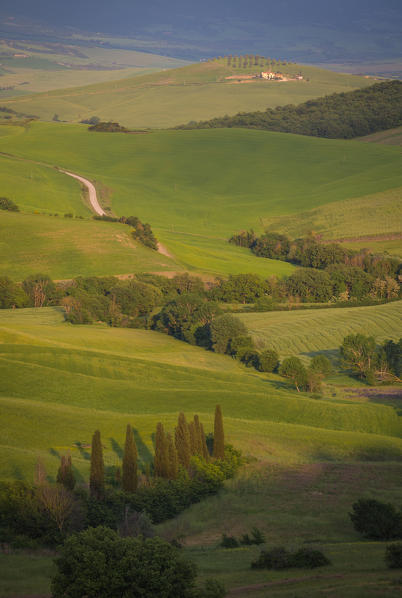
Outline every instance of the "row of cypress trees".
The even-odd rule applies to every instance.
[[[198,456],[208,462],[210,458],[203,425],[196,414],[191,422],[187,422],[184,413],[180,413],[174,435],[165,432],[163,424],[159,422],[156,429],[155,441],[154,476],[169,479],[176,479],[180,466],[187,470],[190,468],[190,461],[192,456]],[[133,432],[129,423],[126,430],[126,437],[123,457],[121,482],[123,490],[129,493],[134,493],[138,485],[138,454]],[[100,431],[96,430],[92,438],[90,480],[90,493],[92,497],[101,500],[104,494],[105,478],[103,450]],[[221,407],[217,405],[215,411],[213,446],[212,455],[214,459],[224,459],[224,434],[223,419]]]

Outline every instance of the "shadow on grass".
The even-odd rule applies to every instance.
[[[112,449],[119,459],[122,459],[123,457],[123,450],[121,446],[119,444],[114,438],[109,438],[110,441]]]
[[[153,461],[153,456],[146,444],[143,441],[137,429],[133,428],[133,433],[137,448],[138,453],[140,460],[144,463],[149,463]]]

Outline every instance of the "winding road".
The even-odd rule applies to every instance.
[[[96,213],[96,214],[102,216],[107,214],[101,207],[98,201],[95,186],[88,180],[83,177],[65,170],[60,169],[61,172],[78,180],[85,186],[87,187],[89,195],[89,199],[91,206]]]
[[[98,201],[97,196],[96,189],[93,183],[81,176],[59,168],[59,171],[78,180],[88,189],[89,197],[89,201],[92,208],[98,216],[108,215],[101,207]],[[167,257],[172,258],[173,256],[169,252],[165,246],[158,242],[157,250],[159,253]]]

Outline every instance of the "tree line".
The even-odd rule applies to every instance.
[[[402,278],[402,263],[396,258],[375,255],[365,249],[357,251],[346,248],[335,242],[323,243],[318,236],[311,235],[291,241],[286,235],[273,232],[264,234],[259,237],[251,230],[241,232],[232,236],[229,242],[242,247],[248,247],[256,256],[284,261],[303,267],[288,278],[289,294],[297,295],[306,300],[327,300],[333,295],[344,301],[354,298],[358,300],[368,297],[375,299],[394,299],[400,295],[400,282]],[[325,274],[317,271],[324,270]],[[306,267],[312,271],[305,271]]]
[[[274,108],[268,108],[264,111],[248,112],[239,113],[234,116],[224,116],[205,121],[193,122],[175,127],[177,129],[193,129],[242,127],[328,138],[341,138],[348,139],[366,135],[402,125],[402,81],[396,80],[378,83],[366,88],[349,92],[336,93],[302,103],[296,106],[291,104]]]

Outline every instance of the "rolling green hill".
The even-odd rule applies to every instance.
[[[302,72],[303,81],[271,82],[258,79],[243,81],[225,78],[238,75],[256,74],[269,67],[272,63],[242,68],[229,67],[225,59],[218,59],[167,71],[79,87],[8,99],[4,99],[3,105],[21,112],[38,115],[42,120],[51,120],[56,113],[61,120],[76,122],[95,114],[103,120],[113,120],[130,127],[170,127],[193,120],[203,120],[227,114],[234,114],[240,111],[260,110],[290,103],[298,104],[309,99],[333,93],[364,87],[372,83],[373,79],[357,76],[340,74],[309,66],[275,63],[274,68],[290,75]]]
[[[356,206],[348,231],[355,235],[386,232],[397,225],[399,200],[396,189],[402,186],[399,148],[337,140],[328,140],[250,130],[159,131],[144,135],[90,133],[85,126],[37,123],[24,127],[0,127],[0,150],[21,158],[59,166],[81,174],[96,183],[103,205],[111,205],[116,215],[137,215],[141,220],[150,222],[158,237],[169,249],[177,262],[186,269],[212,273],[256,272],[265,275],[290,273],[292,266],[283,262],[272,262],[254,257],[248,250],[228,245],[227,238],[240,229],[253,228],[257,231],[283,222],[299,235],[299,217],[301,213],[303,230],[311,230],[320,218],[324,220],[323,228],[339,232],[348,220],[347,206]],[[41,193],[30,178],[31,162],[27,163],[25,178],[12,194],[15,174],[21,172],[21,163],[16,161],[14,170],[6,156],[3,170],[10,196],[18,205],[37,206],[40,211],[56,211],[48,195]],[[15,252],[15,265],[22,247],[19,221],[15,220],[15,244],[3,251]],[[75,206],[79,201],[79,185],[65,177],[66,191],[75,185]],[[64,184],[60,174],[53,174],[59,185]],[[114,274],[137,270],[117,269]],[[53,245],[49,242],[47,251],[51,253]],[[64,260],[64,270],[68,269],[68,260]],[[371,204],[375,209],[375,217],[370,210]],[[78,274],[70,269],[69,277]]]
[[[334,399],[318,401],[298,394],[286,385],[280,384],[275,376],[268,377],[251,372],[230,358],[213,354],[152,331],[121,329],[111,329],[105,326],[74,326],[64,323],[61,311],[57,308],[0,311],[0,351],[2,428],[0,477],[31,479],[36,456],[41,455],[51,474],[55,472],[59,454],[71,450],[78,472],[88,473],[88,451],[78,448],[76,443],[88,444],[93,430],[98,427],[104,437],[106,464],[111,465],[117,462],[126,424],[130,422],[135,429],[141,460],[148,461],[152,454],[152,434],[158,421],[162,420],[169,429],[174,426],[178,411],[198,412],[208,431],[212,424],[213,410],[216,403],[221,403],[225,417],[228,441],[235,443],[247,452],[281,462],[311,461],[322,451],[334,459],[351,458],[368,453],[373,458],[386,455],[402,459],[401,423],[392,407]]]
[[[402,335],[402,301],[376,306],[336,309],[305,310],[297,312],[278,312],[238,314],[239,318],[244,322],[259,347],[275,348],[282,358],[293,355],[306,356],[310,357],[319,352],[325,351],[330,356],[336,356],[337,351],[344,337],[353,333],[369,334],[375,336],[378,342],[382,342],[388,339],[399,339]]]
[[[1,39],[0,44],[0,99],[12,96],[24,95],[57,89],[110,81],[183,66],[188,63],[186,61],[139,51],[96,47],[92,42],[92,45],[78,45],[74,39],[61,43],[41,41],[11,40]]]

